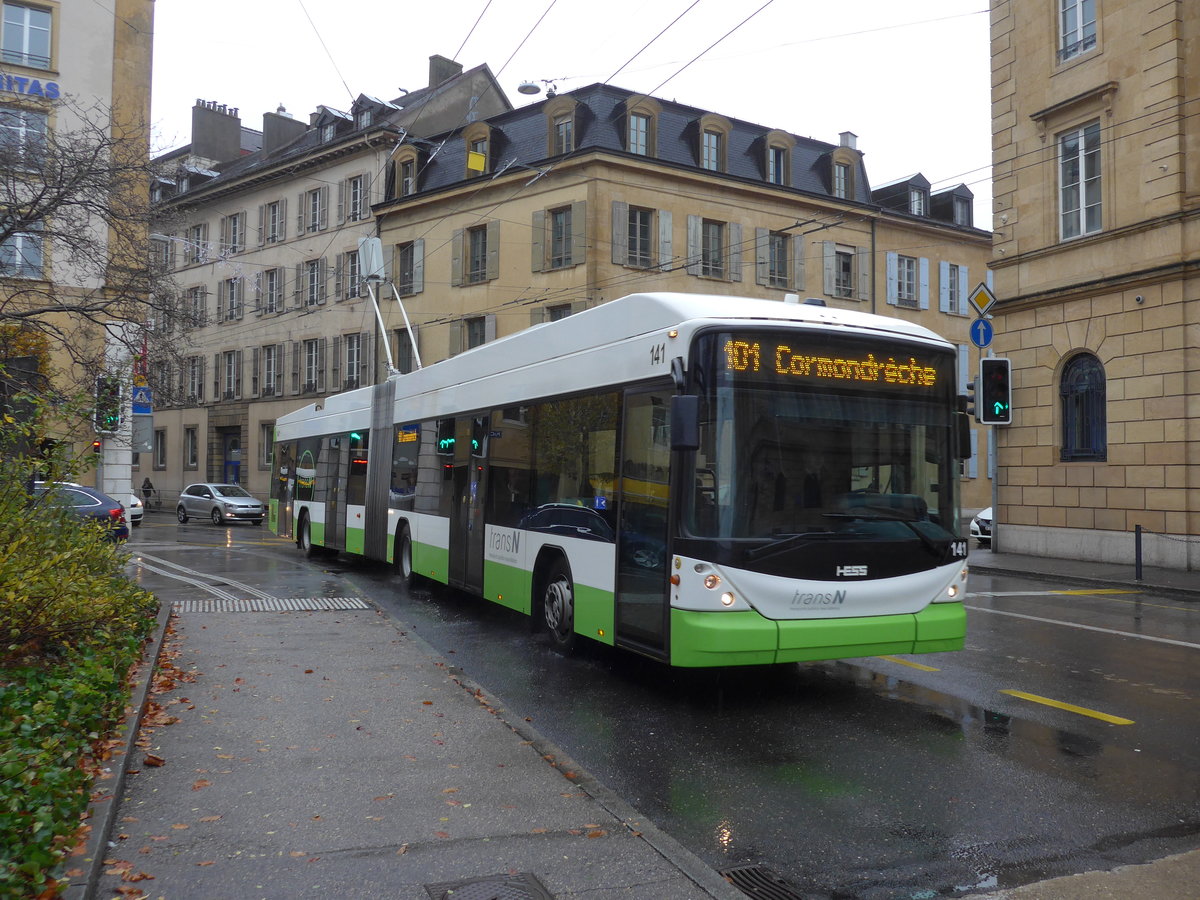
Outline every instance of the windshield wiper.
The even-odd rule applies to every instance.
[[[901,523],[917,537],[927,549],[936,554],[942,549],[927,535],[917,528],[912,520],[903,516],[875,509],[871,509],[868,514],[864,514],[866,510],[856,513],[824,513],[823,517],[837,519],[871,521],[869,520],[891,521]]]
[[[772,543],[747,551],[745,557],[748,561],[765,558],[805,544],[810,540],[821,540],[838,537],[858,535],[862,532],[848,531],[812,531],[799,533],[773,536],[779,538]]]

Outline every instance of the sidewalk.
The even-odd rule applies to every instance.
[[[607,900],[744,900],[745,895],[599,783],[400,625],[370,609],[277,613],[183,613],[174,620],[180,639],[174,665],[195,678],[156,698],[178,722],[152,730],[148,743],[114,758],[112,796],[93,805],[94,840],[109,839],[67,892],[70,899],[143,896],[176,899],[345,897],[429,900],[454,883],[462,896]],[[1147,900],[1195,900],[1200,894],[1200,850],[1139,866],[1077,875],[979,896],[999,900],[1096,900],[1137,897]],[[1132,568],[972,550],[969,564],[975,572],[1026,575],[1136,589]],[[1200,600],[1198,575],[1146,569],[1141,586]]]
[[[175,665],[196,678],[155,699],[179,721],[153,730],[148,743],[111,762],[130,771],[116,798],[94,805],[93,825],[98,837],[111,819],[110,847],[97,855],[97,887],[88,889],[88,873],[79,873],[69,898],[133,896],[216,899],[349,897],[430,900],[429,886],[484,880],[493,893],[478,884],[455,896],[658,900],[745,899],[731,884],[576,766],[573,762],[440,659],[425,643],[373,609],[278,613],[184,612],[173,621],[180,637]]]

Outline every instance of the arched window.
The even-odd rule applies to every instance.
[[[1071,358],[1063,368],[1059,387],[1062,415],[1062,436],[1061,459],[1065,461],[1106,461],[1106,384],[1103,366],[1095,356],[1089,353],[1081,353]]]

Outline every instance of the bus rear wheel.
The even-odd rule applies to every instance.
[[[412,562],[412,544],[410,534],[406,527],[402,527],[396,541],[393,561],[396,572],[405,588],[412,588],[416,580]]]
[[[574,648],[575,641],[574,620],[574,589],[569,569],[564,560],[558,559],[549,568],[544,583],[541,606],[543,621],[555,647],[561,651],[568,652]]]
[[[301,520],[299,528],[297,543],[307,558],[313,558],[319,555],[321,549],[313,544],[309,520],[306,514]]]

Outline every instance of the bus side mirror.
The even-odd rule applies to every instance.
[[[695,395],[672,395],[670,409],[671,449],[678,451],[691,451],[699,449],[699,397]]]

